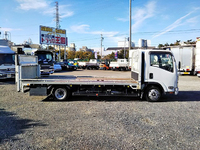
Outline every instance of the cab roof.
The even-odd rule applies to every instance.
[[[9,54],[13,54],[16,53],[9,48],[11,47],[5,46],[1,46],[0,44],[0,53]]]

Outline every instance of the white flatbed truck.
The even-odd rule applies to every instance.
[[[82,69],[86,69],[90,70],[94,69],[98,70],[99,68],[99,64],[100,64],[97,59],[90,59],[90,61],[88,62],[78,62],[79,67]]]
[[[128,96],[144,98],[148,101],[157,101],[161,98],[162,94],[166,94],[168,93],[178,95],[178,76],[176,64],[173,54],[169,51],[165,50],[134,50],[132,58],[131,77],[129,78],[94,77],[90,76],[86,77],[80,76],[67,76],[63,78],[51,79],[45,78],[40,78],[40,73],[37,61],[37,57],[33,56],[28,56],[33,58],[26,59],[27,56],[19,55],[16,56],[16,74],[17,92],[23,92],[30,91],[30,95],[42,95],[53,96],[55,100],[67,100],[71,96],[77,95],[98,96]],[[158,62],[154,61],[155,56],[159,58],[157,58]]]
[[[128,59],[117,59],[117,62],[110,62],[109,68],[110,66],[111,70],[115,71],[116,70],[124,71],[129,69],[129,64],[127,60]]]

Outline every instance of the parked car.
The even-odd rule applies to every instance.
[[[62,69],[61,64],[58,62],[54,62],[54,72],[61,71]]]
[[[66,61],[60,62],[60,64],[62,68],[62,70],[77,70],[77,67],[74,65],[65,60]]]
[[[69,63],[75,65],[78,69],[79,67],[77,60],[73,60],[69,61]]]

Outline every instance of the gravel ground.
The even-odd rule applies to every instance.
[[[145,149],[185,149],[196,150],[200,149],[200,78],[193,76],[180,76],[179,84],[180,92],[178,96],[171,95],[163,97],[162,102],[153,103],[142,101],[136,98],[116,97],[72,97],[69,101],[57,102],[45,100],[45,97],[31,97],[26,93],[20,93],[16,92],[16,87],[13,81],[0,81],[0,149],[14,149],[50,149],[54,150],[61,149]],[[96,71],[92,70],[100,75],[119,76],[129,76],[130,72],[118,72]],[[77,75],[89,74],[92,75],[92,71],[76,71]],[[64,75],[66,72],[60,72],[59,75]],[[74,75],[74,72],[67,72],[70,75]]]

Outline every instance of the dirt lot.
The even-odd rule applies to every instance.
[[[200,149],[200,79],[195,76],[180,76],[179,84],[180,92],[178,96],[171,95],[163,97],[162,102],[153,103],[142,101],[137,98],[115,97],[72,97],[69,101],[57,102],[45,100],[45,97],[30,97],[27,92],[26,94],[16,92],[16,87],[13,81],[0,81],[0,149],[62,149],[150,149],[188,149],[195,150]],[[57,73],[60,75],[87,75],[110,76],[129,77],[131,72],[96,71],[90,70],[88,71],[65,72]]]

